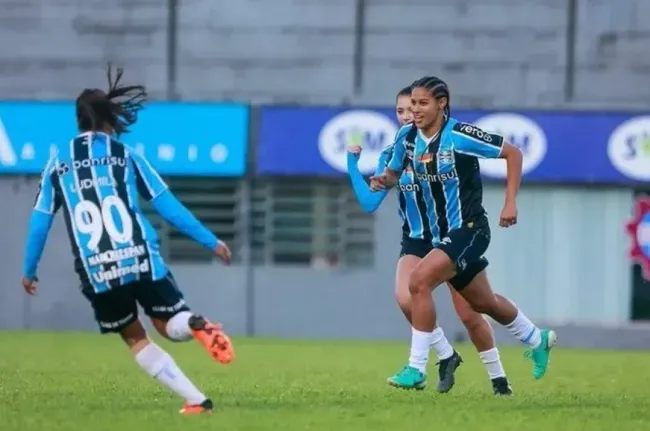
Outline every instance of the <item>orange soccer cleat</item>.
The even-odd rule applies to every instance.
[[[222,329],[221,324],[214,324],[208,321],[204,318],[200,316],[191,316],[189,323],[193,335],[196,340],[203,345],[210,355],[217,361],[225,365],[230,363],[235,358],[234,349],[231,341]]]
[[[200,404],[191,404],[186,402],[183,407],[179,412],[180,414],[187,415],[193,415],[205,413],[211,413],[213,408],[213,404],[210,399],[206,399],[205,401]]]

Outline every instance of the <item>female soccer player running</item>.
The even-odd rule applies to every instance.
[[[422,189],[414,184],[412,172],[404,172],[400,179],[398,191],[399,212],[403,222],[402,248],[397,266],[395,293],[397,302],[406,319],[411,323],[411,298],[408,288],[409,275],[424,256],[432,250],[433,246],[430,239],[431,233],[422,229],[422,217],[418,203],[423,201]],[[447,282],[457,314],[467,329],[470,338],[475,346],[492,382],[494,395],[511,395],[512,391],[502,366],[491,326],[482,315],[474,311],[457,291],[472,283],[475,276],[487,266],[487,259],[472,262],[464,271]],[[461,358],[454,350],[444,335],[443,330],[438,327],[434,331],[432,346],[436,351],[439,362],[439,377],[438,390],[443,393],[449,391],[454,383],[454,372],[461,362]],[[348,159],[348,170],[356,196],[366,212],[374,212],[386,196],[388,191],[371,191],[358,168],[358,160],[361,147],[349,148]],[[411,88],[407,87],[400,91],[396,100],[396,115],[401,127],[412,121],[411,106]],[[376,174],[382,173],[393,148],[390,147],[381,154]]]
[[[409,285],[412,301],[411,315],[413,330],[409,364],[390,379],[398,387],[411,388],[422,386],[426,380],[425,370],[430,346],[435,337],[436,315],[431,293],[441,283],[451,280],[483,257],[490,242],[490,231],[487,216],[482,204],[482,187],[478,158],[504,158],[507,165],[507,180],[505,205],[500,217],[500,226],[509,227],[517,222],[516,198],[521,180],[522,156],[519,149],[505,142],[501,136],[485,132],[470,124],[462,123],[450,117],[448,85],[436,77],[425,77],[412,84],[411,104],[415,128],[408,124],[400,129],[384,172],[371,178],[371,190],[381,190],[398,185],[400,177],[404,172],[412,171],[414,181],[423,191],[423,224],[431,230],[433,249],[417,265],[410,274]],[[538,379],[546,374],[550,352],[556,341],[556,334],[550,330],[538,328],[509,300],[493,293],[483,269],[470,285],[459,291],[475,311],[488,315],[504,326],[518,339],[531,347],[527,355],[533,359],[533,378]]]
[[[180,413],[193,414],[211,411],[213,404],[184,374],[169,355],[149,339],[138,317],[137,304],[141,305],[158,332],[167,339],[177,341],[197,340],[217,362],[228,364],[234,359],[234,351],[231,343],[221,327],[190,311],[171,273],[159,253],[159,242],[156,232],[141,210],[138,201],[139,197],[148,200],[164,219],[207,248],[228,265],[231,251],[207,229],[178,201],[146,159],[116,139],[134,123],[146,97],[143,86],[119,86],[122,70],[118,69],[114,82],[109,64],[108,76],[109,90],[84,89],[76,101],[76,117],[80,133],[50,159],[43,172],[30,224],[24,261],[23,287],[30,296],[36,294],[37,268],[55,214],[62,206],[74,257],[75,269],[81,280],[81,291],[91,304],[101,333],[119,333],[138,363],[147,373],[186,401]]]

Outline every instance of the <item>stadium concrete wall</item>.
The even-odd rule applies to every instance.
[[[486,186],[485,201],[493,227],[493,239],[488,255],[490,262],[489,273],[494,289],[510,297],[532,318],[559,327],[564,341],[576,346],[643,348],[650,345],[650,331],[628,324],[631,296],[630,265],[626,257],[628,242],[623,228],[631,213],[633,199],[631,191],[617,189],[557,188],[524,187],[519,200],[520,222],[515,229],[502,229],[496,226],[503,199],[503,186]],[[393,301],[394,266],[399,252],[399,232],[394,198],[389,199],[376,216],[376,268],[363,270],[347,269],[317,270],[308,268],[238,266],[226,268],[216,264],[174,265],[173,270],[190,303],[198,311],[224,322],[232,333],[265,336],[347,338],[406,338],[410,332]],[[58,215],[41,263],[39,295],[33,299],[25,295],[20,285],[24,240],[37,183],[35,178],[0,177],[2,204],[0,241],[3,256],[0,262],[0,329],[27,329],[96,330],[90,308],[78,290],[78,281],[72,269],[72,259],[63,221]],[[456,338],[463,338],[464,331],[452,310],[448,292],[442,287],[436,291],[442,327]],[[499,339],[510,341],[503,332],[499,332]]]
[[[650,40],[650,3],[646,0],[607,1],[599,0],[473,0],[469,2],[442,0],[410,1],[300,0],[197,0],[179,3],[177,13],[170,16],[169,2],[143,0],[81,1],[0,0],[0,92],[5,99],[74,99],[82,86],[94,88],[102,83],[104,62],[111,60],[127,67],[129,80],[146,83],[153,97],[207,100],[252,100],[256,102],[342,103],[382,105],[393,99],[396,90],[425,74],[436,74],[449,82],[454,106],[482,106],[555,107],[559,106],[646,107],[650,91],[647,81],[650,58],[646,53]]]

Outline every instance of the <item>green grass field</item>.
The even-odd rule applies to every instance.
[[[0,332],[0,431],[94,430],[173,431],[206,429],[295,431],[300,430],[356,431],[369,430],[500,430],[650,430],[650,353],[592,352],[556,348],[548,375],[542,381],[532,382],[530,363],[522,357],[523,349],[502,349],[502,357],[516,393],[514,398],[494,398],[484,370],[471,346],[459,346],[466,362],[458,371],[457,385],[450,394],[438,395],[433,387],[421,392],[402,391],[387,387],[385,378],[402,366],[408,351],[407,343],[321,342],[235,339],[238,358],[231,366],[225,367],[212,362],[197,344],[160,343],[215,402],[217,407],[213,415],[185,417],[176,414],[182,402],[166,392],[139,369],[116,337],[85,334]]]

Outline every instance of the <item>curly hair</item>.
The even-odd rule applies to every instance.
[[[76,114],[79,131],[103,131],[109,127],[118,135],[129,132],[128,128],[137,122],[138,112],[143,109],[147,96],[145,87],[141,85],[121,86],[120,81],[124,72],[122,68],[117,68],[114,78],[112,68],[108,63],[107,73],[108,83],[108,92],[98,89],[84,89],[76,99]]]

